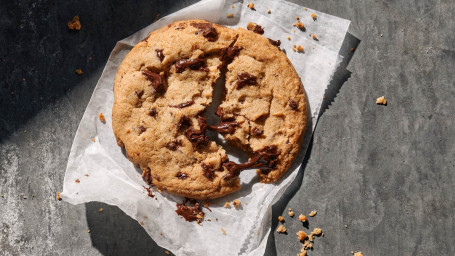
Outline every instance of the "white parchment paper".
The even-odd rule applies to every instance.
[[[76,134],[68,161],[64,182],[62,198],[73,205],[93,201],[97,201],[117,206],[141,224],[156,243],[178,255],[263,255],[270,230],[272,205],[279,199],[297,175],[314,128],[325,91],[341,59],[338,53],[350,23],[349,21],[299,6],[282,0],[268,1],[254,1],[256,12],[247,8],[246,3],[236,0],[204,0],[161,19],[118,43],[112,52],[85,112]],[[259,183],[254,170],[241,172],[242,190],[212,202],[211,212],[205,209],[206,215],[202,227],[194,222],[187,222],[175,213],[177,202],[181,203],[183,198],[154,190],[155,198],[150,198],[144,188],[145,184],[139,173],[128,160],[117,145],[111,126],[111,110],[113,103],[113,84],[117,69],[124,57],[136,43],[144,38],[152,31],[175,21],[186,19],[202,19],[232,27],[245,27],[250,22],[258,23],[264,28],[266,37],[276,40],[281,40],[281,47],[285,51],[301,78],[308,98],[310,120],[300,154],[287,174],[275,184],[265,184]],[[238,198],[242,203],[241,209],[223,208],[224,202],[230,202]],[[297,15],[305,25],[307,31],[302,31],[292,26]],[[303,46],[305,53],[298,53],[291,50],[294,44]],[[106,119],[106,124],[101,123],[98,118],[98,113],[103,113]],[[228,152],[230,159],[238,160],[238,154]],[[234,13],[234,18],[226,18],[227,13]],[[312,40],[311,34],[317,35],[319,41]],[[313,20],[310,15],[315,12],[318,20]],[[227,234],[222,234],[221,227]]]

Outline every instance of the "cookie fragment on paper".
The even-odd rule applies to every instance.
[[[378,98],[377,97],[376,104],[382,105],[386,105],[387,103],[387,99],[386,101],[385,96],[382,96]]]
[[[235,199],[237,200],[233,200],[233,204],[235,208],[238,208],[241,204],[240,200],[239,200]]]
[[[77,15],[75,16],[74,16],[72,20],[68,22],[68,29],[71,30],[75,30],[79,31],[81,28],[81,24],[79,18],[79,16]]]
[[[252,10],[256,10],[254,4],[255,3],[250,2],[252,3],[250,3],[246,6]]]

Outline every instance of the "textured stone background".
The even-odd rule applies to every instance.
[[[307,230],[298,221],[287,216],[287,208],[292,207],[297,214],[318,210],[316,217],[310,219],[309,228],[322,227],[326,237],[317,239],[310,255],[349,255],[351,251],[361,250],[366,255],[455,255],[455,189],[455,103],[455,3],[451,0],[428,1],[424,0],[405,1],[377,0],[354,1],[348,0],[293,0],[303,5],[353,21],[343,51],[352,58],[347,68],[351,71],[338,74],[332,88],[341,89],[320,118],[306,162],[305,170],[287,194],[274,208],[273,229],[278,215],[285,216],[288,235],[274,233],[270,236],[266,255],[294,255],[301,249],[295,234],[300,229]],[[150,24],[158,13],[164,16],[196,1],[110,1],[106,0],[58,1],[0,0],[0,195],[0,255],[164,255],[164,250],[156,245],[139,225],[115,207],[97,203],[74,206],[55,200],[55,191],[61,191],[67,157],[80,119],[110,52],[117,41]],[[78,13],[84,28],[76,33],[69,32],[65,23]],[[376,106],[375,98],[384,94],[388,100],[388,106]],[[75,75],[75,68],[82,68],[84,75]],[[352,45],[357,45],[353,55],[347,50]],[[100,207],[105,208],[103,213],[97,212]]]

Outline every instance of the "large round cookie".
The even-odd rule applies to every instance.
[[[257,172],[262,182],[273,182],[279,179],[291,165],[298,153],[306,125],[306,103],[304,91],[298,76],[290,62],[282,51],[263,36],[244,29],[233,29],[199,20],[176,22],[153,32],[145,39],[137,44],[124,59],[117,73],[114,86],[114,103],[112,115],[113,130],[119,145],[125,148],[128,158],[143,170],[143,177],[146,182],[168,192],[190,198],[201,199],[217,198],[240,189],[239,172],[244,169],[261,168]],[[212,100],[213,87],[222,69],[226,74],[225,96],[217,112],[221,123],[217,126],[207,125],[202,114]],[[224,149],[204,135],[207,129],[218,131],[228,140],[250,154],[249,162],[239,164],[229,161]]]

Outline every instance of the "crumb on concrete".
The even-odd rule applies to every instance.
[[[75,70],[76,74],[79,75],[83,74],[83,73],[82,69],[79,68]]]
[[[281,216],[278,216],[278,221],[283,222],[284,220],[285,219]]]
[[[99,119],[102,123],[106,123],[105,117],[104,117],[103,113],[100,113],[99,115]]]
[[[86,231],[89,233],[91,233],[91,230],[89,229]]]
[[[299,231],[295,234],[297,235],[299,240],[302,241],[303,241],[309,236],[302,230]]]
[[[311,233],[308,237],[308,240],[311,242],[315,241],[314,240],[314,234]]]
[[[386,105],[387,103],[387,99],[386,101],[385,96],[380,96],[382,97],[377,98],[376,103],[377,104]]]
[[[292,217],[294,216],[294,213],[292,209],[290,208],[287,210],[289,211],[288,214],[291,218]]]
[[[237,208],[241,205],[241,201],[236,199],[234,201],[233,199],[233,204],[235,208]]]
[[[60,201],[61,200],[62,200],[60,193],[61,192],[57,192],[56,199]]]
[[[101,208],[100,207],[99,212],[103,212],[104,210],[105,209]]]
[[[317,211],[311,211],[309,214],[310,217],[314,217],[317,213]]]
[[[301,214],[299,216],[299,221],[303,222],[307,222],[307,217],[305,215]]]
[[[312,249],[313,246],[312,245],[308,240],[305,240],[304,245],[303,243],[302,247],[304,250]]]
[[[28,197],[24,195],[23,198],[23,199],[27,199]]]
[[[282,225],[280,225],[277,229],[276,231],[279,233],[285,233],[286,232],[286,228]]]
[[[171,253],[168,251],[166,249],[164,253],[167,255],[169,255]]]
[[[353,52],[355,49],[354,48],[350,48],[350,52]]]
[[[79,31],[81,29],[81,25],[80,20],[78,15],[74,16],[72,20],[68,22],[68,25],[67,23],[69,29],[71,30],[75,30]]]
[[[323,235],[322,234],[322,229],[318,228],[314,228],[313,232],[310,233],[317,236]]]
[[[230,13],[225,16],[228,18],[233,18],[233,13]]]
[[[354,256],[363,256],[362,252],[360,251],[353,253]]]
[[[226,232],[224,228],[222,226],[221,228],[222,234],[225,235],[226,235]]]

